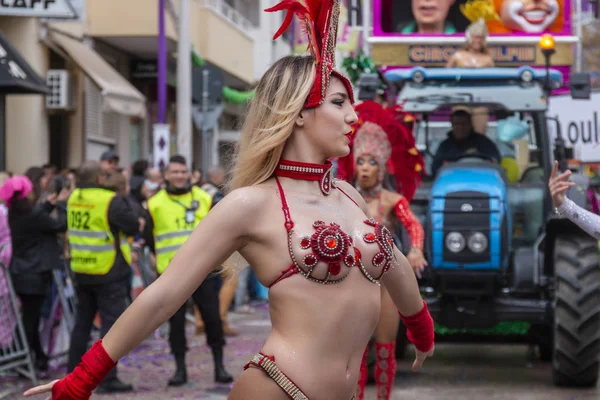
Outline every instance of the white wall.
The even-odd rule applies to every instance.
[[[275,41],[272,40],[273,35],[282,24],[284,12],[269,13],[261,11],[259,17],[260,20],[259,25],[252,33],[255,38],[254,43],[254,76],[255,80],[259,80],[266,70],[278,59],[291,53],[290,43],[281,37]],[[263,10],[277,4],[279,0],[256,0],[260,3],[258,9]]]
[[[266,13],[263,10],[277,4],[280,0],[234,0],[234,6],[242,8],[237,10],[241,12],[254,24],[256,20],[258,25],[250,32],[254,39],[254,59],[253,63],[254,81],[258,81],[270,66],[277,60],[282,57],[291,53],[291,47],[289,42],[281,37],[275,41],[272,40],[273,35],[281,25],[284,13],[280,12],[272,13]],[[227,145],[230,147],[234,143],[238,141],[240,132],[228,130],[221,127],[215,132],[213,145],[211,153],[211,162],[218,163],[223,161],[220,156],[223,151],[222,146]],[[256,11],[256,14],[248,15],[251,10]],[[227,164],[223,167],[229,167]],[[229,155],[225,158],[229,159]]]
[[[49,161],[49,148],[48,119],[45,107],[45,96],[34,94],[30,95],[6,95],[6,169],[16,174],[23,174],[30,166],[41,166]],[[40,42],[38,32],[38,20],[34,18],[28,18],[0,17],[0,30],[35,71],[45,80],[48,67],[48,49]]]

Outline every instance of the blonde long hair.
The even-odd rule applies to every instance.
[[[281,157],[286,142],[292,133],[296,119],[302,110],[310,91],[314,84],[316,71],[314,59],[310,56],[286,56],[273,64],[267,71],[259,82],[252,100],[242,129],[240,142],[237,149],[236,159],[229,185],[230,190],[242,187],[256,185],[265,181],[271,177]]]

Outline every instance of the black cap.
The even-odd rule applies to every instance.
[[[101,156],[100,161],[119,160],[119,157],[115,151],[111,150],[108,150],[101,154]]]

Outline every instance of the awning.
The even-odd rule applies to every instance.
[[[0,94],[47,94],[52,93],[44,81],[31,67],[20,54],[0,32]]]
[[[50,40],[57,45],[73,59],[92,81],[100,87],[103,97],[103,108],[105,112],[113,112],[125,115],[144,118],[146,114],[146,97],[140,92],[94,50],[80,42],[65,35],[53,31],[49,36]]]

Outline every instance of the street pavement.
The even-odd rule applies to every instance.
[[[584,390],[560,389],[554,388],[551,383],[551,364],[527,361],[527,346],[446,345],[437,345],[435,356],[427,361],[423,370],[418,373],[411,373],[411,358],[399,362],[393,399],[444,400],[575,400],[600,399],[600,388]],[[187,362],[190,384],[179,388],[168,388],[166,384],[174,371],[172,357],[169,353],[167,341],[159,337],[151,337],[119,363],[119,375],[124,381],[132,383],[136,389],[135,393],[119,395],[93,395],[92,399],[109,400],[202,399],[225,400],[230,386],[214,384],[210,351],[205,344],[205,336],[194,336],[194,325],[189,323],[188,332],[190,338]],[[230,314],[230,324],[241,332],[240,336],[228,339],[225,362],[229,371],[236,376],[240,374],[246,361],[260,349],[270,329],[267,309],[264,305],[257,308],[254,314]],[[22,380],[0,377],[0,400],[21,399],[20,392],[30,384]],[[366,400],[376,400],[375,386],[367,386]],[[64,370],[52,372],[52,378],[60,377]],[[166,335],[166,330],[162,328],[162,335]]]

